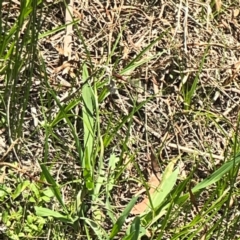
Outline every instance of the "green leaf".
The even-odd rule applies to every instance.
[[[131,238],[127,238],[127,239],[132,240],[138,240],[139,235],[140,231],[140,219],[139,217],[135,217],[135,218],[132,223],[131,226],[130,230],[131,236]]]
[[[9,215],[7,211],[3,210],[1,218],[1,221],[5,224],[6,224],[9,218]]]
[[[226,173],[233,169],[233,166],[240,164],[240,156],[239,154],[233,159],[225,163],[218,169],[212,174],[194,187],[192,190],[193,193],[195,193],[202,189],[203,189],[215,183],[221,179]],[[176,200],[177,204],[181,204],[186,201],[189,197],[189,193],[187,194],[185,194],[178,199]]]
[[[179,172],[179,168],[177,168],[174,172],[173,170],[176,162],[178,158],[176,158],[171,161],[166,168],[163,175],[162,180],[159,186],[158,186],[150,199],[150,203],[148,208],[146,209],[142,215],[143,216],[144,216],[143,222],[149,224],[149,223],[153,224],[155,222],[162,216],[165,211],[166,210],[160,208],[162,203],[168,195],[172,190],[173,189],[178,177]],[[156,214],[157,211],[157,216]]]
[[[20,195],[21,195],[24,190],[30,185],[30,181],[28,180],[26,181],[25,181],[19,184],[18,185],[16,189],[12,195],[13,200],[14,200]]]
[[[88,218],[81,217],[81,220],[83,220],[85,224],[89,225],[85,227],[89,228],[90,227],[94,232],[97,237],[98,240],[105,240],[109,238],[104,237],[104,238],[101,236],[107,236],[107,234],[104,229],[100,227],[98,221],[95,221],[91,220]],[[93,238],[89,238],[87,239],[91,239]]]
[[[116,154],[111,154],[109,161],[108,167],[108,171],[110,174],[109,178],[107,182],[106,189],[106,190],[109,195],[112,189],[113,189],[115,180],[114,179],[114,175],[116,167],[116,165],[119,161],[119,158],[114,155]]]
[[[207,178],[205,179],[194,187],[192,190],[192,192],[196,192],[213,184],[220,180],[223,176],[224,175],[232,169],[233,169],[233,166],[236,165],[240,164],[240,155],[238,155],[233,159],[223,164],[223,165]]]
[[[91,87],[88,83],[83,84],[82,93],[83,104],[82,111],[84,130],[84,158],[82,164],[83,169],[84,167],[84,176],[86,184],[86,187],[90,190],[94,189],[93,174],[93,165],[92,161],[93,155],[94,133],[94,98],[93,91]],[[83,67],[83,71],[82,78],[84,82],[89,76],[87,68],[87,67],[84,63]]]
[[[160,55],[164,52],[160,53],[159,53],[153,57],[147,59],[140,62],[138,62],[145,53],[153,46],[162,38],[163,38],[164,35],[168,33],[169,30],[168,29],[164,32],[157,38],[153,41],[137,55],[126,67],[122,70],[120,74],[123,74],[130,70],[134,70],[136,67],[141,65],[153,58],[157,56],[158,55]]]
[[[173,188],[177,180],[177,179],[179,172],[179,168],[177,168],[174,172],[173,170],[177,160],[177,159],[178,158],[174,159],[169,163],[164,172],[163,175],[160,185],[158,186],[154,192],[152,197],[151,198],[151,206],[148,206],[150,207],[146,209],[144,214],[150,210],[156,211]]]
[[[49,172],[46,166],[42,164],[41,166],[42,172],[47,181],[47,182],[51,184],[50,188],[52,191],[54,195],[57,199],[66,212],[67,212],[67,210],[63,201],[62,196],[61,194],[58,186],[54,179]]]
[[[62,107],[56,116],[51,123],[50,126],[53,127],[59,123],[61,121],[66,119],[67,118],[74,116],[75,115],[71,113],[67,113],[69,112],[76,106],[81,102],[81,98],[76,98],[78,99],[74,99],[67,104],[64,108]]]
[[[40,193],[38,188],[37,188],[35,183],[31,183],[30,188],[32,192],[33,192],[37,200],[40,196]]]
[[[160,185],[154,193],[152,199],[152,203],[154,210],[158,210],[157,209],[161,204],[167,196],[171,191],[176,183],[179,172],[179,168],[178,168],[173,172],[166,178],[162,181]]]
[[[67,24],[59,26],[49,31],[45,31],[44,33],[39,35],[38,38],[39,40],[43,38],[45,38],[51,35],[53,35],[53,34],[65,29],[66,29],[67,26],[72,25],[73,25],[79,22],[79,19],[75,20]]]
[[[41,207],[36,207],[38,206],[34,207],[37,216],[46,217],[52,217],[62,221],[62,222],[73,223],[73,221],[71,217],[64,215],[56,211],[51,210],[47,208]]]
[[[130,212],[134,206],[138,198],[139,197],[133,197],[124,210],[121,215],[116,222],[113,227],[110,235],[110,239],[113,239],[121,229],[125,221],[125,220],[128,216]]]

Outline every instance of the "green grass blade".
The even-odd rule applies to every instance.
[[[138,65],[138,66],[142,65],[137,63],[146,52],[153,46],[162,38],[163,38],[163,36],[167,34],[169,30],[168,29],[164,32],[158,37],[153,41],[146,47],[128,64],[127,65],[124,69],[124,70],[121,71],[121,74],[123,74],[127,72],[128,70],[132,69],[132,66]]]
[[[164,52],[160,52],[162,53],[159,53],[153,56],[145,58],[139,61],[135,61],[131,64],[133,65],[129,65],[124,68],[124,69],[119,73],[123,75],[126,74],[130,74],[128,73],[134,70],[138,67],[143,65],[144,64],[157,57],[161,56]]]
[[[77,133],[76,132],[74,127],[72,123],[68,117],[67,113],[66,113],[64,108],[56,95],[55,91],[53,90],[49,84],[48,79],[48,78],[46,75],[46,71],[45,64],[42,58],[41,59],[41,69],[44,74],[44,83],[46,84],[48,91],[51,96],[56,102],[56,103],[60,110],[59,109],[60,113],[59,112],[60,116],[62,114],[68,125],[71,130],[71,131],[73,135],[75,144],[76,144],[76,148],[78,152],[79,156],[79,160],[81,163],[83,154],[81,144]],[[51,123],[47,123],[47,127],[49,124],[51,127]],[[69,103],[68,107],[70,105]]]
[[[124,237],[123,240],[138,240],[140,236],[141,233],[142,235],[141,229],[142,230],[140,223],[140,217],[136,216],[138,217],[135,217],[131,225],[130,229],[130,233],[126,234],[128,235]],[[145,234],[145,230],[144,232],[143,234]]]
[[[48,183],[52,185],[50,188],[52,191],[54,195],[57,199],[58,201],[67,213],[67,210],[64,203],[62,196],[60,192],[59,187],[54,179],[49,172],[46,166],[42,164],[41,166],[42,172]]]
[[[209,46],[205,49],[204,56],[202,57],[198,71],[189,90],[187,88],[186,92],[187,91],[186,95],[184,92],[186,103],[186,109],[188,110],[190,107],[191,102],[194,95],[196,91],[197,85],[199,81],[199,76],[203,68],[204,64],[205,61],[209,50]]]
[[[154,194],[152,198],[152,200],[153,208],[157,210],[157,209],[161,204],[163,201],[171,191],[173,188],[176,182],[179,173],[179,169],[178,167],[175,171],[170,174],[169,175],[169,176],[162,181],[159,187]]]
[[[47,31],[43,32],[45,33],[39,34],[38,38],[39,40],[43,38],[45,38],[51,35],[53,35],[53,34],[65,29],[66,29],[67,26],[72,25],[73,25],[79,22],[79,20],[73,20],[73,21],[64,25],[59,26],[51,30]]]
[[[107,233],[104,231],[105,230],[101,228],[99,224],[92,220],[87,218],[82,217],[81,220],[85,220],[83,221],[89,226],[85,226],[89,228],[90,227],[93,231],[97,237],[98,240],[105,240],[107,239],[106,235],[107,237]]]
[[[240,164],[240,155],[238,155],[233,159],[225,163],[218,169],[212,174],[207,178],[205,179],[194,187],[192,190],[194,192],[196,192],[213,184],[220,180],[226,173],[233,169],[233,166],[236,165]]]
[[[125,221],[131,210],[134,206],[138,198],[137,197],[133,197],[124,210],[121,215],[118,219],[116,223],[114,225],[111,232],[110,236],[110,240],[114,238],[121,229]]]
[[[224,175],[233,169],[234,163],[237,165],[238,164],[240,164],[240,155],[238,154],[235,158],[225,163],[218,169],[207,178],[202,181],[198,184],[192,189],[192,192],[195,193],[202,189],[204,189],[219,181]],[[178,198],[180,199],[177,199],[176,203],[181,204],[186,201],[189,197],[189,194],[185,194],[182,196]]]
[[[83,87],[82,90],[82,97],[83,101],[82,114],[84,129],[84,160],[82,164],[82,166],[84,170],[84,175],[86,183],[86,187],[90,190],[94,188],[93,175],[93,156],[94,134],[94,100],[93,91],[91,87],[87,82]],[[87,67],[84,63],[83,67],[83,71],[82,78],[84,82],[89,76],[87,68]]]
[[[70,217],[62,214],[56,211],[51,210],[47,208],[41,207],[37,207],[36,205],[35,209],[36,213],[38,216],[47,217],[53,217],[63,222],[69,223],[73,223],[73,219]]]
[[[19,183],[17,187],[12,195],[12,199],[14,200],[20,195],[21,195],[24,190],[30,185],[30,181],[28,180],[26,181],[22,181],[24,182]]]

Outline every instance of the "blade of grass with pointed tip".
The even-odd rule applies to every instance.
[[[144,64],[157,57],[162,55],[164,52],[163,50],[163,52],[153,55],[155,56],[148,57],[139,61],[134,61],[133,64],[126,67],[120,72],[121,75],[125,74],[129,74],[130,72],[128,71],[132,71],[134,70],[138,67],[143,65]]]
[[[153,46],[166,34],[167,34],[169,30],[168,29],[164,32],[158,37],[153,41],[146,47],[128,64],[127,65],[120,73],[121,74],[123,74],[134,66],[138,60],[140,60],[143,55]]]
[[[62,221],[63,222],[69,223],[73,223],[73,219],[70,217],[62,214],[56,211],[51,210],[47,208],[41,207],[39,207],[35,206],[34,208],[36,212],[36,213],[38,216],[47,217],[53,217]]]
[[[179,173],[179,169],[178,168],[162,183],[161,183],[157,190],[152,198],[151,203],[147,209],[142,215],[143,216],[144,216],[143,222],[145,226],[145,224],[151,225],[159,219],[165,211],[166,208],[164,207],[156,216],[156,212],[159,211],[159,208],[163,202],[165,198],[166,198],[173,188],[175,184]]]
[[[40,59],[41,65],[40,63],[41,70],[44,74],[44,82],[46,85],[48,89],[48,91],[56,102],[56,103],[60,110],[60,114],[63,114],[64,118],[69,126],[74,137],[74,141],[76,145],[76,148],[78,152],[79,156],[79,159],[81,162],[83,154],[80,141],[78,136],[73,125],[69,119],[65,110],[57,96],[55,92],[51,87],[49,84],[48,78],[46,74],[46,72],[47,72],[45,67],[45,63],[42,57],[40,57]],[[51,122],[50,125],[51,127]]]
[[[80,98],[76,98],[78,99],[74,99],[66,105],[63,109],[65,111],[59,111],[55,118],[53,119],[51,123],[51,127],[53,127],[61,121],[65,119],[66,115],[68,118],[73,116],[75,115],[71,113],[67,113],[69,112],[82,101],[81,100]]]
[[[204,189],[209,186],[217,182],[227,173],[233,168],[235,162],[236,165],[240,164],[240,154],[238,154],[235,158],[225,163],[218,169],[207,178],[202,181],[193,188],[192,191],[194,193],[198,192],[199,190]],[[176,201],[177,204],[181,204],[186,201],[189,197],[189,193],[187,193],[178,198]],[[163,208],[165,209],[169,206],[167,205]]]
[[[240,155],[238,155],[233,159],[225,163],[218,169],[207,178],[205,179],[194,187],[192,190],[192,192],[196,192],[213,184],[220,180],[224,175],[232,169],[233,169],[234,164],[236,165],[240,164]]]
[[[129,114],[129,115],[123,117],[120,123],[115,127],[111,133],[111,135],[106,135],[104,138],[104,146],[107,147],[111,142],[116,134],[122,127],[126,122],[133,118],[133,115],[138,111],[144,106],[145,106],[146,103],[152,99],[152,97],[149,97],[148,99],[140,103],[136,106],[134,106],[132,110]]]
[[[192,101],[192,99],[196,91],[197,85],[199,80],[199,76],[203,68],[204,63],[206,58],[209,51],[209,46],[210,48],[209,44],[204,53],[204,54],[203,58],[201,60],[199,69],[196,75],[189,91],[188,90],[187,88],[187,93],[185,95],[185,99],[187,103],[186,107],[187,107],[188,110]]]

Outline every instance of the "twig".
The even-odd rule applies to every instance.
[[[11,145],[4,154],[2,158],[1,157],[0,162],[3,162],[6,157],[9,153],[14,147],[15,145],[19,143],[21,139],[19,138],[17,139],[13,142],[12,143]]]
[[[64,39],[64,56],[67,57],[68,57],[68,61],[71,60],[71,56],[72,48],[71,50],[72,36],[73,31],[72,28],[72,24],[68,24],[71,22],[73,14],[73,0],[69,0],[68,3],[67,7],[66,5],[65,20],[66,25],[67,23],[66,31],[66,35]]]

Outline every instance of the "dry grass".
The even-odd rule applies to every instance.
[[[127,165],[121,174],[117,174],[116,181],[117,185],[113,190],[112,203],[116,207],[116,214],[120,214],[126,205],[135,194],[143,189],[136,179],[144,176],[147,182],[153,170],[151,154],[156,154],[160,165],[158,170],[162,173],[171,159],[180,158],[179,162],[180,170],[179,181],[186,179],[190,172],[198,165],[193,177],[195,185],[204,179],[225,162],[226,158],[233,155],[237,144],[235,136],[238,131],[238,117],[240,98],[239,74],[240,64],[240,1],[212,1],[211,5],[202,1],[164,1],[87,0],[83,1],[73,1],[72,17],[80,21],[68,29],[68,36],[65,28],[39,40],[38,49],[45,63],[47,76],[50,86],[54,89],[57,96],[63,104],[77,97],[82,86],[81,71],[85,62],[89,73],[93,75],[100,70],[103,74],[98,74],[99,82],[107,82],[107,87],[112,93],[101,101],[99,99],[100,124],[103,135],[113,135],[111,143],[104,149],[104,168],[108,170],[108,159],[113,152],[120,160],[120,165]],[[40,80],[39,73],[34,72],[27,112],[23,125],[23,136],[9,136],[9,131],[5,131],[0,139],[4,148],[0,153],[6,151],[9,138],[21,137],[24,143],[20,144],[17,155],[22,165],[29,164],[33,172],[39,173],[39,164],[42,158],[51,168],[53,176],[60,185],[74,179],[82,179],[81,167],[76,159],[79,154],[67,123],[56,124],[53,132],[49,132],[48,153],[44,152],[46,141],[46,128],[39,127],[41,122],[57,114],[58,108],[52,99],[49,103],[48,89]],[[42,20],[43,18],[42,34],[66,23],[66,7],[63,3],[47,1],[43,6]],[[142,56],[141,60],[163,53],[134,70],[124,71],[131,61],[161,35],[160,39]],[[113,131],[122,119],[130,114],[134,107],[143,100],[147,100],[142,108],[116,132]],[[173,229],[182,226],[198,213],[191,210],[193,200],[189,207],[188,219],[179,218],[171,222]],[[80,185],[70,188],[67,184],[62,190],[67,202],[72,202]],[[3,2],[3,15],[8,9],[12,16],[8,20],[11,26],[11,19],[15,20],[19,10],[18,1],[13,1],[11,10],[7,8],[7,2]],[[207,207],[208,192],[204,190],[198,198],[199,209]],[[79,140],[83,139],[82,124],[73,118],[73,125],[78,131]],[[232,206],[233,214],[230,218],[237,212],[239,196],[235,196],[234,200],[236,204]],[[110,220],[106,216],[104,228],[109,231]],[[170,231],[161,239],[170,239],[174,231]],[[81,113],[81,107],[74,109],[76,115]],[[215,220],[221,219],[221,213],[217,213]],[[72,239],[66,232],[65,239]],[[205,236],[204,230],[198,237]],[[154,240],[154,232],[149,233]],[[131,157],[137,162],[132,164]],[[142,194],[143,202],[146,196]],[[82,237],[76,235],[74,239]],[[43,110],[42,105],[48,108]]]

